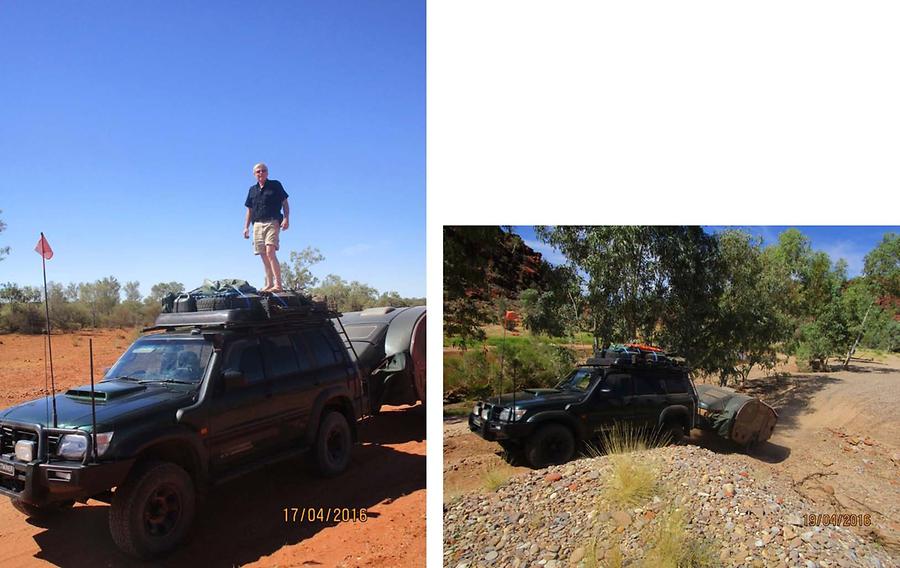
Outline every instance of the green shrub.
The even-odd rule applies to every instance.
[[[513,389],[551,387],[570,371],[575,363],[575,355],[570,349],[530,337],[516,337],[514,341],[500,342],[495,349],[484,348],[460,353],[444,354],[444,389],[445,397],[448,401],[486,397],[499,392],[509,392]],[[501,385],[501,364],[503,381]]]
[[[0,309],[0,327],[9,332],[15,332],[29,334],[36,334],[44,332],[46,325],[45,313],[41,304],[29,303],[12,303],[3,305]]]

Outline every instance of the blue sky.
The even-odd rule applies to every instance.
[[[796,226],[796,228],[809,237],[813,248],[828,253],[833,262],[842,257],[848,264],[848,277],[854,277],[860,275],[863,269],[865,255],[881,242],[883,235],[888,232],[900,233],[900,227],[866,226]],[[514,231],[521,236],[530,247],[541,253],[547,261],[557,265],[566,262],[565,257],[550,246],[539,241],[532,226],[515,226]],[[706,232],[716,232],[729,228],[739,228],[762,238],[765,246],[777,242],[778,234],[791,227],[785,226],[742,226],[736,227],[714,226],[704,226]]]
[[[262,265],[241,235],[246,191],[253,182],[252,164],[263,160],[290,195],[291,228],[282,234],[280,260],[308,245],[318,247],[327,259],[313,270],[319,277],[329,273],[409,296],[425,296],[425,7],[422,1],[314,2],[187,2],[162,4],[146,2],[34,2],[18,0],[0,4],[0,32],[5,46],[0,51],[0,171],[0,218],[9,226],[0,236],[0,246],[11,246],[11,254],[0,263],[0,281],[37,285],[41,279],[40,258],[32,250],[43,230],[57,255],[48,264],[48,279],[64,282],[87,281],[107,276],[140,281],[143,295],[155,282],[177,280],[192,288],[204,278],[241,277],[261,286]]]

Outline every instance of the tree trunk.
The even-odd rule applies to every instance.
[[[865,329],[865,324],[870,311],[872,306],[874,305],[874,300],[873,303],[868,307],[863,319],[860,330],[854,343],[848,353],[843,365],[843,367],[846,371],[849,365],[849,361],[857,348]]]

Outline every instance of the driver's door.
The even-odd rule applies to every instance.
[[[273,446],[277,442],[280,430],[271,413],[271,385],[266,379],[262,354],[258,340],[254,338],[235,341],[227,349],[221,371],[230,370],[240,371],[244,378],[244,384],[231,389],[226,389],[222,375],[214,378],[212,402],[210,408],[209,434],[207,440],[211,456],[211,465],[215,473],[251,459],[262,451]]]
[[[631,375],[627,373],[615,372],[607,375],[594,388],[589,398],[586,410],[586,425],[593,436],[598,436],[605,430],[611,429],[616,422],[620,422],[627,428],[633,420],[634,410],[633,382]]]

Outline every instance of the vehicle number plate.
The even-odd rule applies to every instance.
[[[481,426],[483,422],[481,418],[477,415],[473,417],[473,424],[480,427]]]
[[[16,475],[15,474],[15,469],[13,465],[5,463],[0,463],[0,473],[12,476]]]

